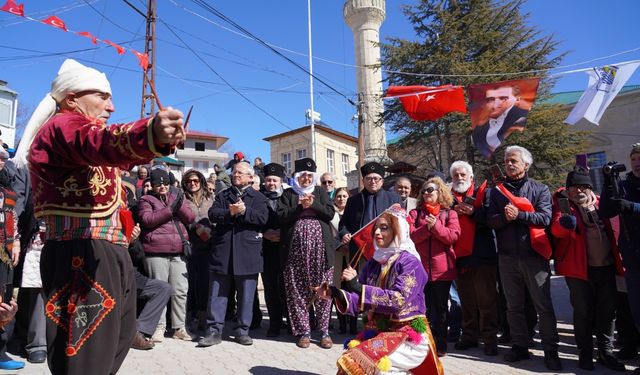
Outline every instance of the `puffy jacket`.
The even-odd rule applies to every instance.
[[[574,230],[567,229],[560,224],[560,218],[563,216],[559,209],[558,198],[565,197],[565,188],[563,187],[554,193],[553,198],[553,213],[551,229],[554,238],[555,248],[554,256],[556,273],[563,276],[587,280],[588,276],[587,270],[588,264],[584,222],[575,204],[571,202],[571,214],[576,218],[577,224]],[[621,276],[624,272],[621,257],[617,244],[617,231],[613,228],[618,226],[617,217],[613,220],[602,218],[604,224],[606,233],[609,239],[617,271]],[[599,207],[600,197],[597,196],[596,206]]]
[[[172,189],[168,195],[166,204],[153,194],[148,194],[141,197],[138,206],[138,212],[141,228],[141,241],[146,254],[159,255],[174,255],[182,253],[182,241],[174,223],[173,215],[170,208],[171,204],[176,200],[178,192]],[[184,238],[188,240],[188,234],[185,227],[194,221],[195,215],[185,200],[176,214],[178,225]]]
[[[440,211],[436,222],[431,230],[428,229],[426,220],[427,212],[421,208],[410,210],[410,216],[413,220],[414,224],[411,229],[411,238],[414,242],[417,250],[421,257],[422,263],[428,273],[429,281],[447,281],[456,279],[456,258],[453,246],[458,239],[461,231],[457,214],[454,210],[444,209]]]

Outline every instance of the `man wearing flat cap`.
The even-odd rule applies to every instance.
[[[122,363],[136,334],[136,293],[132,263],[126,249],[134,225],[121,183],[120,169],[130,170],[133,166],[149,163],[154,157],[168,155],[185,137],[181,112],[170,108],[160,111],[153,117],[107,127],[106,122],[114,110],[110,84],[103,73],[68,58],[62,65],[51,86],[51,90],[39,104],[28,123],[16,155],[19,164],[30,168],[35,216],[46,223],[45,243],[41,256],[41,272],[45,304],[48,365],[53,374],[116,373]]]
[[[278,337],[283,324],[283,319],[286,315],[285,291],[282,276],[285,258],[284,252],[280,247],[280,221],[277,214],[278,202],[283,192],[282,181],[285,174],[285,167],[277,163],[271,163],[263,166],[264,182],[261,192],[267,197],[267,203],[269,211],[269,219],[264,229],[262,246],[264,263],[264,269],[262,276],[264,287],[264,296],[269,317],[269,327],[267,331],[267,337]]]
[[[578,368],[589,370],[593,370],[593,333],[596,337],[599,363],[612,370],[624,371],[624,365],[617,360],[613,353],[613,341],[614,321],[616,313],[616,273],[623,275],[621,259],[613,229],[610,220],[602,217],[598,213],[600,197],[593,192],[591,179],[588,170],[577,168],[567,174],[566,187],[560,189],[553,195],[553,214],[551,228],[555,241],[555,269],[557,274],[564,276],[570,292],[570,299],[573,309],[574,334],[579,353]]]
[[[398,194],[382,189],[385,172],[384,166],[376,162],[370,162],[360,168],[361,174],[364,181],[364,189],[360,192],[348,198],[344,213],[340,221],[339,228],[339,234],[343,244],[349,243],[351,257],[355,254],[358,249],[354,243],[350,243],[351,235],[366,225],[391,206],[396,203],[401,203],[401,199]]]

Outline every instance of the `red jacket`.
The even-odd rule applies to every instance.
[[[444,209],[440,211],[438,218],[433,228],[429,230],[426,223],[426,211],[422,208],[418,208],[410,211],[410,215],[413,220],[414,224],[411,229],[411,238],[414,242],[417,250],[420,255],[422,263],[429,276],[429,281],[448,281],[456,279],[456,256],[453,247],[460,235],[461,231],[457,214],[454,210]]]
[[[558,199],[565,188],[560,188],[553,196],[553,214],[552,218],[551,231],[554,237],[555,248],[554,255],[556,273],[563,276],[587,280],[587,269],[588,265],[587,252],[584,223],[576,205],[572,202],[570,203],[571,209],[571,214],[576,217],[577,222],[576,229],[570,230],[562,226],[559,221],[562,215],[559,209]],[[604,223],[606,233],[609,238],[616,268],[618,274],[623,275],[624,271],[622,264],[621,256],[617,244],[617,240],[619,231],[617,229],[618,223],[617,219],[606,219],[601,217]],[[596,206],[599,207],[600,196],[597,196]]]

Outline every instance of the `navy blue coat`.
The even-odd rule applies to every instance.
[[[365,195],[362,191],[348,198],[343,215],[339,224],[339,237],[341,240],[343,236],[348,233],[354,234],[358,230],[369,223],[363,221],[363,215],[365,211]],[[399,195],[382,189],[375,194],[375,210],[374,215],[378,216],[388,208],[396,203],[401,203],[401,199]],[[352,240],[349,245],[352,255],[358,250],[355,244]]]
[[[269,213],[265,196],[251,187],[245,190],[242,197],[246,207],[245,214],[232,217],[229,212],[229,205],[237,201],[236,189],[232,187],[223,191],[216,196],[214,203],[209,212],[209,218],[211,222],[216,224],[212,239],[212,250],[210,257],[209,269],[214,272],[227,275],[247,275],[256,274],[263,271],[262,244],[262,228],[268,221]]]

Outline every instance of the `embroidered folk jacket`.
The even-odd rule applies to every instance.
[[[342,314],[356,315],[361,312],[367,311],[376,314],[389,316],[390,322],[402,322],[425,316],[426,311],[424,290],[427,280],[427,275],[420,261],[408,252],[404,251],[397,255],[392,256],[385,266],[372,259],[368,260],[358,278],[362,286],[362,294],[341,290],[347,302],[346,306],[337,306]]]

